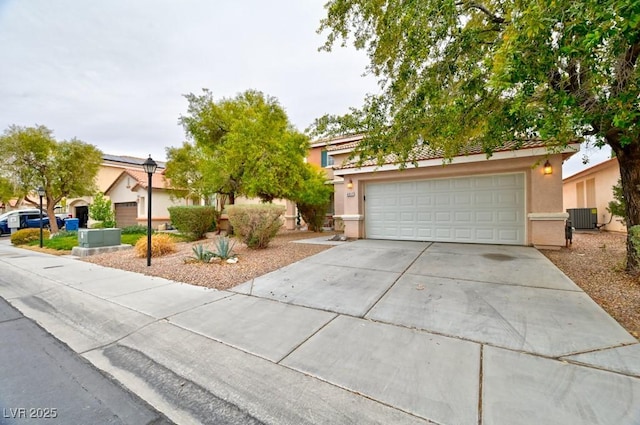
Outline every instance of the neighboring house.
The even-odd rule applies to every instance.
[[[362,139],[362,134],[339,137],[332,139],[312,142],[310,151],[307,157],[307,162],[315,165],[324,169],[327,177],[327,183],[334,185],[334,194],[329,205],[325,222],[325,226],[339,231],[343,231],[343,223],[341,217],[344,210],[344,178],[334,175],[334,166],[335,164],[334,153],[344,149],[353,149],[357,143]]]
[[[612,216],[607,210],[609,202],[614,201],[613,192],[613,187],[617,184],[620,177],[620,172],[617,158],[612,158],[608,160],[568,177],[563,180],[563,206],[564,210],[580,208],[593,209],[597,210],[596,215],[597,226],[605,230],[626,232],[626,227],[623,223],[621,217]]]
[[[125,227],[135,225],[143,225],[147,223],[148,195],[148,174],[142,170],[132,169],[125,169],[105,191],[105,195],[111,200],[115,213],[116,222],[118,227]],[[152,176],[152,197],[151,204],[152,212],[151,217],[152,227],[157,228],[161,225],[165,225],[170,223],[168,208],[177,205],[186,205],[186,200],[172,197],[167,189],[168,185],[164,175],[164,168],[156,171]]]
[[[443,156],[426,145],[417,147],[415,151],[416,168],[411,164],[404,170],[396,163],[393,155],[388,156],[385,164],[380,166],[370,160],[359,167],[347,158],[361,139],[360,135],[323,142],[325,147],[311,145],[321,152],[323,148],[334,161],[332,179],[335,184],[335,214],[343,223],[346,237],[358,238],[520,245],[533,245],[537,247],[558,247],[566,245],[564,228],[567,215],[563,208],[562,191],[562,162],[579,150],[579,143],[571,144],[555,153],[549,153],[543,142],[534,140],[522,142],[518,149],[513,142],[495,150],[489,159],[481,149],[470,148],[467,153],[453,158],[450,164],[443,165]],[[548,160],[550,173],[545,173],[543,166]]]
[[[147,209],[146,205],[148,176],[143,170],[142,164],[146,159],[126,156],[103,154],[103,161],[96,177],[97,190],[103,193],[111,200],[116,216],[116,222],[119,228],[137,224],[147,224]],[[158,167],[152,181],[152,223],[154,227],[169,222],[169,214],[167,208],[172,205],[186,205],[187,201],[183,199],[171,199],[169,191],[165,186],[166,182],[164,175],[165,162],[158,162]],[[87,227],[89,213],[88,208],[92,201],[92,196],[67,199],[68,212],[80,220],[80,227]]]

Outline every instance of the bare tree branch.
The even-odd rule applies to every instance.
[[[466,3],[465,1],[456,3],[456,6],[464,6],[469,9],[476,9],[480,11],[486,15],[492,23],[501,24],[506,23],[506,20],[504,18],[497,15],[492,12],[487,8],[485,6],[478,3]]]

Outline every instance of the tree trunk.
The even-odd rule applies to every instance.
[[[53,202],[53,199],[49,199],[49,197],[47,197],[47,205],[46,207],[47,215],[49,219],[50,230],[51,234],[55,234],[59,231],[55,214],[55,202]]]
[[[628,230],[633,226],[640,225],[640,141],[634,141],[623,147],[617,140],[612,141],[608,140],[618,159],[623,193],[626,205],[627,235],[627,260],[626,271],[631,274],[636,275],[640,275],[640,258],[634,246],[632,232]]]

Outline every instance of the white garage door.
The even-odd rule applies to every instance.
[[[401,182],[377,183],[367,184],[365,188],[365,221],[366,237],[372,239],[408,240],[523,245],[525,241],[525,218],[524,173]]]

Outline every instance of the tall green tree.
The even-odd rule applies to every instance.
[[[328,31],[324,49],[331,50],[339,41],[343,45],[352,41],[357,49],[365,49],[370,58],[369,71],[379,78],[381,91],[366,98],[363,106],[342,117],[328,116],[317,119],[312,129],[315,135],[328,135],[340,132],[367,132],[359,154],[381,158],[386,153],[398,153],[401,161],[410,162],[415,141],[420,139],[452,157],[470,143],[481,145],[488,154],[503,141],[535,137],[548,141],[550,149],[577,140],[590,140],[598,146],[609,145],[618,157],[629,226],[640,224],[640,142],[640,74],[637,63],[640,52],[640,2],[613,0],[555,0],[527,1],[505,0],[432,0],[410,1],[382,0],[331,0],[326,4],[327,16],[321,22],[319,31]],[[628,272],[640,273],[640,261],[628,238]]]
[[[10,200],[18,197],[16,188],[12,181],[5,177],[0,176],[0,203],[4,204],[8,204]]]
[[[216,101],[210,91],[204,90],[202,95],[189,94],[185,96],[189,103],[187,115],[180,117],[180,121],[193,145],[185,144],[180,149],[168,148],[167,176],[173,180],[192,185],[196,178],[199,182],[195,188],[204,194],[205,188],[228,196],[232,204],[236,196],[257,197],[267,203],[276,198],[291,198],[300,184],[305,157],[309,146],[307,136],[299,132],[291,125],[285,112],[276,99],[254,90],[249,90],[231,98],[225,98]]]
[[[33,205],[39,207],[39,201],[34,194],[41,185],[45,190],[47,213],[53,234],[58,231],[54,208],[63,198],[90,195],[95,192],[95,179],[102,160],[102,153],[94,146],[75,139],[67,141],[56,141],[51,132],[46,126],[26,127],[11,125],[0,137],[0,151],[4,153],[0,158],[0,168],[8,180],[14,183],[16,197],[22,197]]]
[[[311,231],[320,232],[324,223],[333,192],[333,184],[327,183],[327,177],[325,171],[311,164],[305,164],[304,177],[301,185],[294,197],[294,200],[302,217]]]

